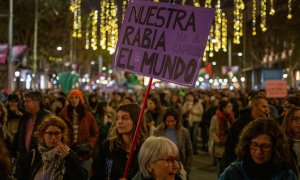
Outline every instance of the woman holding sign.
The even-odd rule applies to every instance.
[[[117,114],[115,123],[109,134],[108,140],[103,143],[100,148],[94,159],[92,166],[92,175],[91,179],[99,180],[100,179],[109,179],[116,180],[122,178],[132,143],[139,116],[141,109],[139,105],[134,103],[127,104],[123,104],[118,107],[116,111]],[[133,155],[130,170],[129,168],[127,179],[132,179],[139,169],[138,164],[137,155],[138,157],[139,150],[146,137],[147,132],[146,128],[142,122],[135,150]]]

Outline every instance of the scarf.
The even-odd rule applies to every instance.
[[[41,154],[42,159],[43,163],[42,167],[36,175],[34,179],[35,180],[62,180],[65,172],[65,168],[63,159],[58,155],[57,154],[58,149],[54,148],[50,150],[42,145],[38,145],[38,150]]]
[[[221,143],[225,143],[229,130],[231,124],[233,123],[234,119],[234,113],[232,112],[228,114],[220,111],[218,109],[216,112],[217,119],[218,117],[219,133],[219,139]]]
[[[270,180],[275,176],[281,172],[282,172],[280,168],[275,165],[274,163],[270,162],[270,161],[263,164],[257,164],[251,159],[253,158],[247,158],[247,159],[243,161],[243,167],[245,170],[247,174],[250,179],[261,180]]]

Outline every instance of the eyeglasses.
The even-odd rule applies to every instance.
[[[169,156],[171,157],[158,159],[155,161],[163,160],[161,161],[166,161],[167,162],[169,166],[171,166],[175,164],[176,161],[179,166],[180,164],[180,158],[178,157],[173,157]]]
[[[296,116],[292,116],[291,121],[300,122],[300,117]]]
[[[258,148],[263,152],[269,152],[271,150],[272,146],[271,144],[266,144],[268,143],[262,144],[258,144],[254,142],[251,142],[250,145],[250,150],[257,150]]]
[[[57,137],[58,137],[62,134],[61,133],[60,131],[47,131],[49,132],[45,132],[45,135],[50,138],[54,136]]]

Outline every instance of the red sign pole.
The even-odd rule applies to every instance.
[[[150,78],[148,84],[148,85],[145,96],[143,101],[143,105],[141,111],[139,115],[139,117],[137,125],[133,139],[132,144],[130,150],[129,156],[127,161],[123,176],[123,178],[126,178],[127,176],[127,174],[131,164],[133,154],[136,144],[140,129],[141,124],[143,119],[144,112],[147,102],[148,96],[150,91],[153,78]]]

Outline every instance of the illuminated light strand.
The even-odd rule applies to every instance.
[[[86,38],[85,48],[87,51],[90,47],[90,32],[91,18],[92,12],[91,12],[88,17],[87,19],[86,26],[86,34],[85,32]]]
[[[261,17],[261,21],[260,25],[262,32],[266,32],[267,31],[266,22],[266,14],[267,16],[266,8],[267,10],[266,5],[266,0],[262,0],[261,5],[261,11],[260,13]]]
[[[186,0],[182,0],[182,5],[185,5],[186,4]]]
[[[193,0],[193,3],[195,7],[200,7],[200,3],[199,0]]]
[[[222,39],[221,39],[222,23],[222,13],[220,0],[218,0],[216,6],[215,5],[216,10],[215,19],[215,35],[214,40],[215,38],[215,44],[214,49],[217,53],[221,48],[221,43]]]
[[[274,0],[270,0],[270,10],[269,15],[273,16],[275,13],[274,4]]]
[[[113,54],[115,51],[116,46],[117,42],[118,34],[117,15],[117,8],[116,3],[112,0],[107,7],[109,8],[108,21],[107,32],[108,36],[107,41],[108,39],[107,46],[107,50],[111,53],[109,54]]]
[[[257,10],[256,4],[256,0],[252,0],[252,35],[255,36],[256,34],[256,8]]]
[[[73,29],[72,36],[76,38],[80,38],[82,37],[81,28],[81,0],[72,0],[70,5],[70,9],[74,16],[73,21]]]
[[[100,11],[101,9],[100,16],[100,46],[104,51],[107,48],[106,43],[107,39],[106,41],[106,22],[107,24],[106,16],[107,12],[106,14],[106,6],[107,2],[105,1],[101,1],[100,4]]]
[[[123,0],[122,7],[122,21],[123,21],[125,16],[127,5],[127,0]]]
[[[98,11],[96,10],[91,14],[92,18],[91,16],[92,20],[91,18],[92,24],[91,39],[91,46],[93,50],[97,50],[97,32],[98,16]]]
[[[212,7],[211,4],[211,0],[206,0],[205,3],[205,7],[207,8],[211,8]]]
[[[221,43],[223,44],[221,44],[223,52],[227,52],[227,36],[228,38],[227,33],[227,27],[228,29],[227,23],[227,19],[225,13],[222,13],[222,38]]]
[[[233,43],[236,44],[240,44],[240,39],[242,35],[243,37],[243,16],[244,4],[242,0],[234,0],[234,34]]]
[[[209,57],[213,57],[214,55],[213,50],[214,52],[214,41],[213,43],[214,35],[214,27],[213,24],[210,30],[210,33],[209,38],[210,36],[209,47]]]
[[[292,0],[288,0],[288,12],[287,19],[292,19],[292,12],[291,14],[292,10]]]

